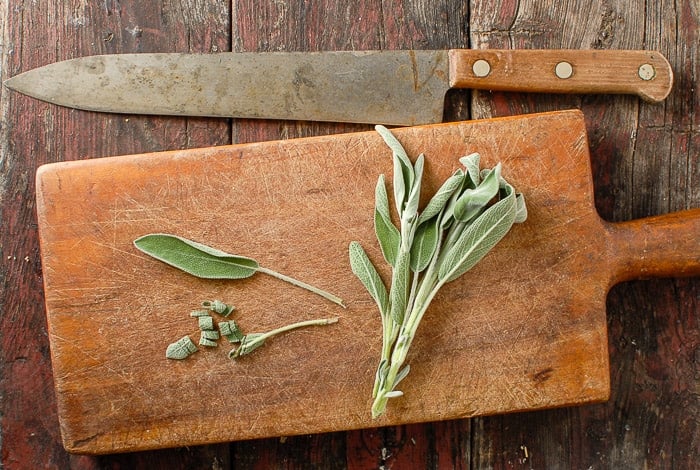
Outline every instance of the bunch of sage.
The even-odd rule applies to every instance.
[[[507,233],[513,224],[525,221],[527,214],[524,198],[502,177],[500,163],[493,168],[480,170],[480,157],[475,152],[458,160],[465,167],[456,170],[441,186],[420,212],[419,204],[425,157],[421,153],[413,164],[400,142],[384,126],[376,126],[377,130],[393,153],[393,195],[399,222],[398,227],[393,223],[384,174],[379,176],[375,193],[374,228],[383,256],[392,268],[391,284],[389,291],[360,243],[352,242],[349,247],[349,257],[352,270],[375,300],[380,312],[383,331],[381,357],[376,373],[373,395],[372,415],[375,419],[384,413],[389,399],[404,395],[396,386],[409,374],[410,366],[404,363],[420,322],[432,300],[443,285],[456,279],[477,264]]]

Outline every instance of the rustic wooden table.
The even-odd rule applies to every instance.
[[[608,308],[612,395],[608,404],[426,424],[96,457],[70,456],[61,447],[44,314],[41,267],[35,218],[34,173],[40,163],[362,130],[368,126],[318,123],[171,118],[99,114],[60,108],[2,89],[0,140],[1,267],[0,328],[0,468],[216,468],[565,468],[697,468],[700,454],[700,286],[697,278],[630,282],[615,287],[609,295]],[[594,170],[596,203],[602,218],[618,221],[700,206],[700,96],[697,91],[700,63],[700,5],[697,0],[680,0],[671,3],[648,0],[541,2],[534,0],[437,1],[373,1],[295,0],[217,2],[213,0],[148,2],[136,0],[89,2],[82,0],[16,0],[0,3],[2,79],[54,61],[92,54],[138,52],[297,51],[357,49],[512,48],[656,49],[667,55],[676,76],[675,89],[664,103],[652,106],[630,96],[559,96],[451,91],[446,112],[447,120],[472,119],[578,107],[586,114]]]

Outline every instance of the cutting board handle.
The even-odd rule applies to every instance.
[[[688,277],[700,275],[700,209],[691,209],[665,215],[655,216],[619,223],[611,223],[607,226],[613,242],[614,257],[619,261],[615,283],[633,279],[673,277]]]

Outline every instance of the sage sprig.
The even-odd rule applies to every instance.
[[[251,258],[231,254],[185,238],[168,234],[156,233],[143,236],[134,241],[135,247],[154,258],[194,276],[206,279],[242,279],[250,277],[259,272],[269,275],[317,294],[345,308],[342,298],[306,283],[264,267],[260,266],[258,262]]]
[[[250,353],[264,344],[266,340],[274,336],[294,329],[311,326],[323,326],[339,322],[337,318],[328,318],[326,319],[319,319],[302,321],[274,329],[264,333],[249,333],[243,336],[240,342],[240,346],[230,351],[229,357],[233,359]]]
[[[288,331],[304,327],[329,325],[339,322],[337,317],[301,321],[283,326],[264,333],[243,333],[235,320],[222,321],[216,322],[209,312],[214,312],[225,318],[235,310],[233,306],[218,300],[202,302],[203,309],[191,311],[190,316],[196,318],[199,326],[200,336],[198,345],[213,348],[218,346],[218,342],[221,337],[225,337],[231,344],[237,344],[229,353],[229,358],[234,359],[249,354],[263,345],[267,339]],[[166,359],[183,360],[199,350],[188,334],[187,335],[170,344],[166,349]]]
[[[382,348],[373,391],[372,417],[376,418],[384,413],[389,399],[404,395],[396,386],[409,374],[410,366],[404,364],[419,324],[434,297],[442,286],[456,279],[477,264],[508,232],[513,224],[525,221],[528,215],[524,199],[502,176],[500,163],[491,169],[479,170],[479,154],[471,154],[459,159],[463,167],[456,170],[443,184],[419,213],[419,204],[425,156],[420,154],[413,165],[400,142],[384,126],[376,126],[377,131],[393,153],[393,196],[399,223],[398,228],[392,221],[385,176],[380,174],[375,191],[374,227],[382,254],[392,268],[391,284],[388,290],[375,267],[360,244],[353,241],[349,247],[350,267],[377,304],[382,322]]]

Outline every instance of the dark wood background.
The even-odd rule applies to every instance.
[[[385,468],[547,468],[551,469],[696,468],[700,463],[700,284],[697,278],[629,282],[614,287],[608,299],[612,390],[611,400],[604,404],[475,419],[99,457],[70,456],[60,444],[43,305],[42,278],[35,217],[34,174],[40,163],[362,130],[369,126],[317,123],[150,117],[98,114],[56,107],[1,89],[0,98],[1,295],[0,300],[0,468],[150,469]],[[446,111],[447,120],[482,118],[577,107],[586,114],[594,170],[596,203],[602,218],[618,221],[700,206],[700,100],[697,89],[700,72],[700,3],[696,0],[490,0],[478,1],[438,0],[233,0],[160,0],[11,0],[0,3],[2,78],[62,59],[101,53],[152,52],[297,51],[364,49],[510,48],[655,49],[667,55],[676,76],[675,89],[663,104],[651,105],[629,96],[558,96],[452,91]]]

